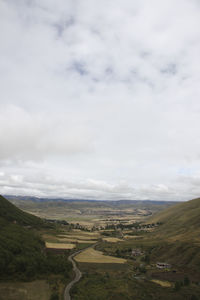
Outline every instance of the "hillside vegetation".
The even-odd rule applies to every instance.
[[[15,206],[2,196],[0,194],[0,218],[2,218],[6,221],[9,222],[13,222],[21,225],[34,226],[39,226],[44,225],[44,222],[39,218],[35,216],[25,212]]]
[[[66,276],[71,269],[71,266],[65,257],[57,256],[53,256],[46,253],[45,248],[45,244],[37,232],[36,227],[44,226],[44,222],[39,218],[31,215],[20,210],[3,197],[0,195],[0,279],[28,280],[44,276],[51,273],[58,274],[65,274]]]
[[[172,239],[177,240],[195,240],[200,243],[200,198],[178,204],[163,211],[154,216],[149,220],[153,223],[161,222],[161,224],[157,230],[156,234]]]
[[[157,244],[155,247],[153,246],[150,252],[151,259],[156,262],[157,261],[166,261],[172,263],[172,265],[176,266],[190,273],[197,274],[198,278],[200,275],[200,205],[200,198],[193,200],[176,205],[165,210],[154,216],[148,220],[152,223],[156,223],[159,222],[160,224],[156,229],[151,235],[151,239],[152,243],[156,242]]]

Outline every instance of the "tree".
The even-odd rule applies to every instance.
[[[57,292],[53,292],[53,294],[51,296],[50,300],[59,300],[59,296]]]
[[[181,288],[181,284],[178,280],[177,282],[176,280],[174,288],[175,291],[179,291]]]
[[[183,284],[186,286],[188,286],[190,284],[190,280],[187,275],[186,277],[185,275]]]

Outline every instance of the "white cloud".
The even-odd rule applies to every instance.
[[[89,132],[82,127],[80,127],[80,124],[75,124],[74,120],[67,116],[63,116],[61,111],[60,118],[55,118],[45,113],[43,114],[31,114],[19,108],[11,106],[12,107],[3,107],[0,112],[0,138],[1,142],[0,155],[0,160],[7,159],[32,160],[39,160],[47,158],[49,156],[60,155],[64,156],[68,155],[72,155],[76,153],[91,151],[90,146],[90,139]]]
[[[199,54],[200,50],[200,6],[198,1],[179,0],[163,2],[157,0],[147,1],[143,0],[109,1],[94,2],[90,0],[29,1],[2,1],[0,3],[0,26],[1,30],[0,49],[1,53],[0,68],[1,83],[0,114],[0,157],[1,171],[9,177],[6,187],[11,193],[20,193],[52,195],[53,181],[64,196],[90,197],[114,199],[122,198],[183,199],[190,198],[199,193],[198,186],[194,189],[189,181],[176,184],[180,177],[180,170],[191,179],[200,169],[200,142],[199,138],[200,118],[199,86],[200,74]],[[35,186],[35,178],[46,178],[50,173],[54,174],[51,185],[46,181],[41,185]],[[24,187],[31,167],[34,174],[27,187]],[[70,189],[68,184],[61,184],[63,177],[67,183],[73,182],[74,187]],[[2,194],[5,188],[2,183]]]

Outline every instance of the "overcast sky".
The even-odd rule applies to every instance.
[[[54,197],[100,199],[130,199],[187,200],[200,196],[200,0],[100,0],[0,0],[0,162],[0,193],[46,197]]]

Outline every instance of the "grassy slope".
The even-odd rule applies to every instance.
[[[150,222],[161,222],[161,225],[152,233],[151,237],[152,241],[155,240],[160,243],[151,251],[151,258],[155,261],[166,261],[172,263],[173,266],[181,267],[181,269],[198,274],[197,276],[198,278],[200,275],[200,210],[200,198],[173,206],[162,212],[154,216],[150,220]]]
[[[43,225],[44,223],[41,219],[28,213],[24,212],[11,203],[6,199],[2,196],[0,194],[0,218],[1,218],[6,221],[11,222],[15,222],[18,224],[22,225],[39,226]]]
[[[200,242],[200,198],[176,205],[165,210],[152,217],[150,220],[152,222],[160,222],[163,224],[157,229],[157,234],[163,235],[163,236],[180,240],[195,240]]]

